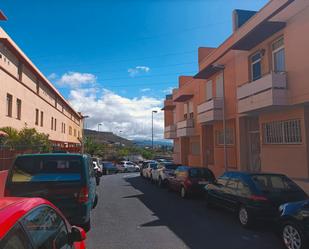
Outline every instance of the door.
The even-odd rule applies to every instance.
[[[261,170],[261,164],[260,155],[261,151],[260,144],[260,137],[259,122],[258,117],[252,117],[248,119],[248,131],[249,147],[248,151],[249,155],[248,154],[249,162],[249,171],[258,172],[262,171]]]
[[[214,163],[214,148],[213,125],[207,125],[203,127],[204,133],[203,137],[204,143],[204,152],[203,150],[204,161],[206,165],[206,166],[215,164]]]

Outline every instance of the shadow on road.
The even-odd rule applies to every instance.
[[[268,224],[263,224],[253,230],[246,230],[239,225],[234,215],[228,212],[216,209],[209,210],[205,208],[203,201],[199,199],[182,200],[176,193],[170,193],[164,189],[160,189],[146,180],[139,177],[132,177],[124,179],[133,187],[142,193],[137,195],[123,197],[126,198],[135,198],[142,202],[158,219],[141,225],[143,227],[166,226],[184,242],[189,248],[196,249],[221,249],[225,248],[232,249],[250,248],[251,249],[271,249],[282,248],[280,242],[271,229]]]

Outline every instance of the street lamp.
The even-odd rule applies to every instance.
[[[82,149],[81,150],[83,154],[84,152],[84,142],[85,138],[84,137],[85,123],[85,119],[89,118],[89,116],[87,115],[83,116],[82,117],[82,142],[81,140],[82,145]]]
[[[152,110],[152,146],[152,150],[154,150],[154,140],[153,142],[154,138],[153,140],[154,136],[154,132],[153,131],[154,131],[153,124],[153,114],[158,112],[156,110]]]
[[[224,74],[225,70],[225,66],[220,64],[213,64],[212,67],[222,72],[223,90],[223,99],[222,103],[223,107],[222,109],[223,123],[223,134],[224,158],[224,167],[225,171],[228,171],[227,162],[227,155],[226,138],[226,126],[225,109],[225,79]]]
[[[102,123],[99,123],[98,126],[98,133],[100,130],[100,126],[102,126]]]

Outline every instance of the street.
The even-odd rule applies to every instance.
[[[215,209],[211,210],[206,209],[202,200],[196,199],[182,200],[177,193],[170,193],[165,189],[160,189],[148,181],[143,179],[136,173],[130,174],[122,174],[103,176],[98,190],[99,194],[99,202],[97,207],[92,213],[92,229],[87,235],[87,248],[92,249],[180,249],[184,248],[201,249],[222,249],[226,248],[233,249],[262,249],[278,249],[282,248],[280,241],[273,232],[269,224],[261,224],[251,230],[243,229],[238,223],[233,214],[220,210]]]

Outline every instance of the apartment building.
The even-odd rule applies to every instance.
[[[309,68],[309,33],[309,0],[271,0],[258,12],[236,10],[233,14],[233,33],[218,48],[199,48],[199,72],[190,79],[179,81],[179,87],[164,101],[165,119],[165,138],[174,140],[174,158],[176,162],[191,165],[209,167],[218,175],[227,170],[241,170],[284,173],[288,175],[309,191],[309,80],[308,76]]]
[[[55,146],[68,147],[80,146],[82,134],[82,115],[74,110],[60,93],[38,69],[22,51],[2,28],[0,28],[0,127],[10,126],[20,130],[25,127],[34,128],[39,132],[47,134]],[[5,21],[5,17],[0,11],[0,19]]]

